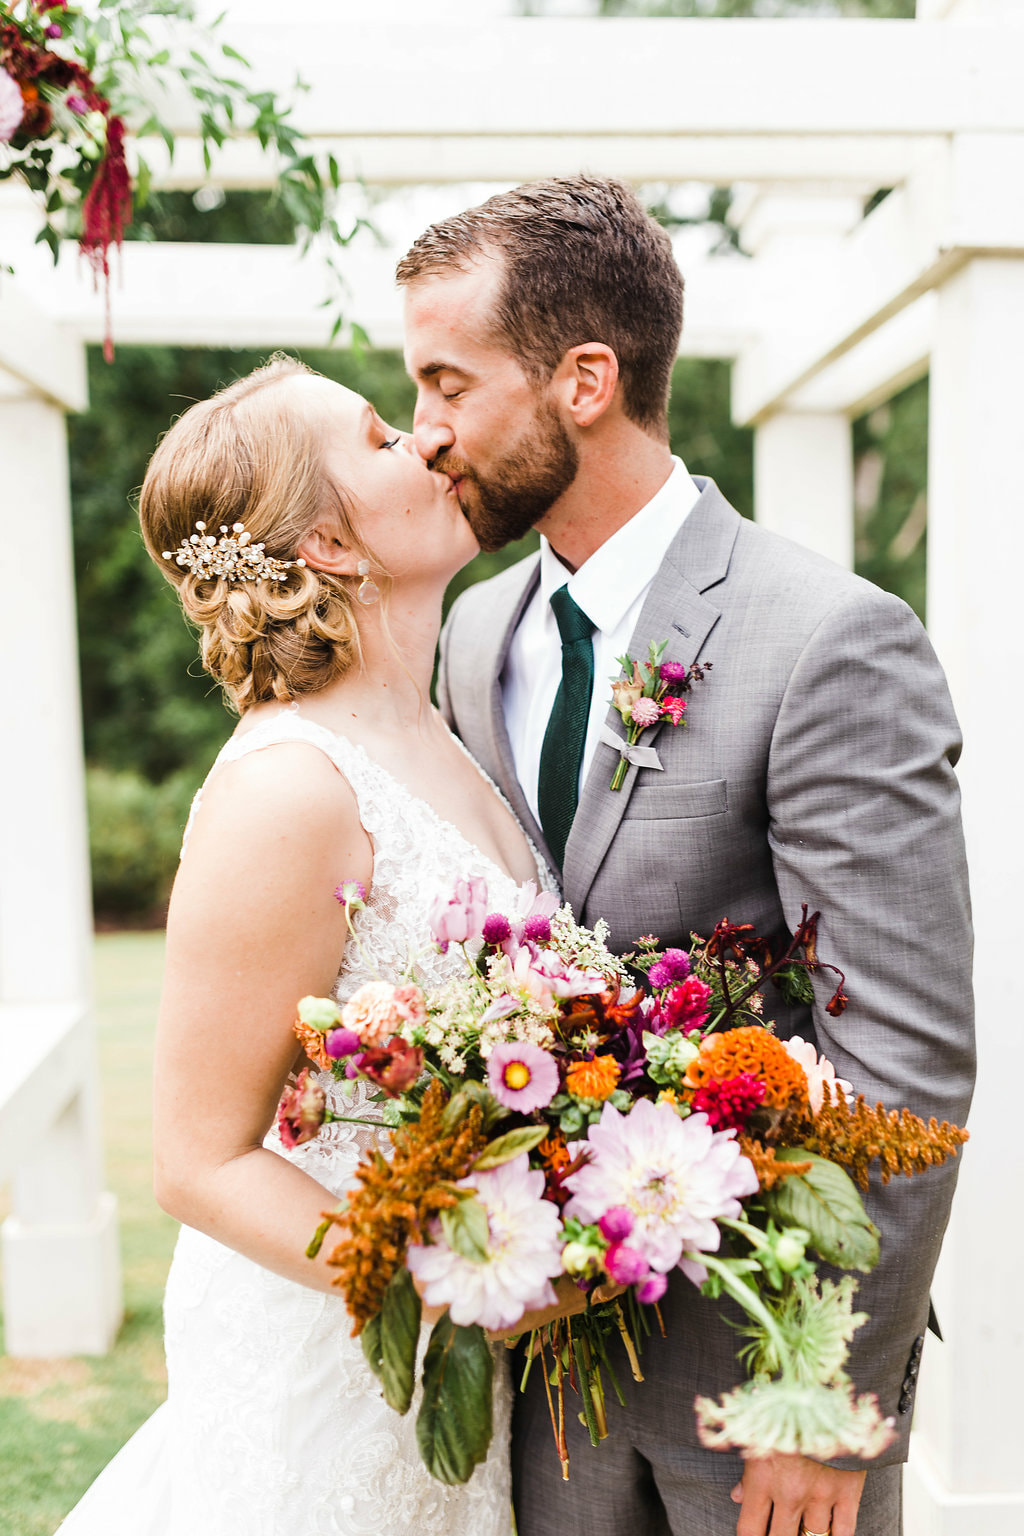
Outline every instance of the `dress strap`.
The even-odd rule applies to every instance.
[[[203,791],[215,773],[226,764],[236,761],[249,753],[275,745],[298,742],[314,746],[325,754],[351,785],[363,820],[366,777],[374,765],[360,747],[300,714],[298,705],[293,703],[265,719],[249,731],[233,736],[225,743],[193,799],[183,836],[179,858],[183,857],[191,831],[200,807]]]

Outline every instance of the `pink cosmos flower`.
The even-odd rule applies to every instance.
[[[444,953],[450,943],[465,943],[481,937],[487,913],[488,894],[486,881],[480,876],[469,879],[459,879],[456,883],[454,895],[446,901],[443,897],[437,898],[431,906],[429,917],[431,934]]]
[[[633,723],[642,728],[646,728],[656,723],[660,717],[661,712],[660,708],[651,698],[641,697],[634,702],[630,711],[630,717]]]
[[[851,1104],[855,1097],[852,1084],[847,1080],[837,1078],[833,1064],[824,1056],[819,1056],[813,1044],[804,1040],[799,1036],[794,1036],[781,1042],[789,1054],[804,1070],[808,1084],[808,1096],[811,1108],[815,1114],[819,1112],[824,1102],[824,1084],[828,1082],[832,1103],[837,1102],[840,1094]]]
[[[541,1048],[527,1042],[512,1042],[496,1045],[492,1050],[488,1062],[488,1081],[491,1091],[501,1104],[524,1114],[528,1114],[547,1105],[559,1089],[559,1077],[557,1065],[553,1057]]]
[[[20,88],[16,80],[5,70],[0,67],[0,143],[9,142],[14,136],[24,116],[24,102]]]
[[[326,1120],[326,1094],[308,1067],[302,1071],[293,1086],[285,1090],[280,1099],[277,1112],[277,1128],[282,1144],[289,1150],[314,1138]]]
[[[717,1218],[739,1216],[742,1198],[756,1192],[759,1186],[752,1164],[741,1153],[733,1131],[713,1132],[705,1115],[695,1113],[683,1121],[670,1104],[656,1105],[642,1098],[624,1115],[606,1102],[599,1123],[591,1127],[587,1141],[569,1144],[573,1158],[585,1149],[591,1154],[585,1165],[564,1180],[572,1196],[564,1212],[590,1225],[613,1206],[624,1206],[635,1218],[629,1241],[651,1268],[663,1272],[678,1264],[692,1278],[699,1265],[682,1258],[685,1251],[716,1251],[720,1242]]]

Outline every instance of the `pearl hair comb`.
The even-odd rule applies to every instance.
[[[221,525],[219,539],[207,533],[205,521],[196,521],[196,532],[183,541],[176,551],[162,551],[164,560],[174,559],[177,565],[188,568],[200,580],[223,577],[231,581],[261,580],[284,581],[286,572],[293,567],[304,567],[306,563],[303,559],[284,561],[266,555],[264,542],[252,543],[250,534],[241,522],[235,522],[230,531],[226,525]]]

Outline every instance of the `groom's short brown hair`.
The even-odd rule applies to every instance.
[[[479,253],[499,252],[505,266],[494,314],[495,330],[533,376],[547,379],[570,347],[598,341],[612,348],[618,359],[624,411],[631,420],[660,437],[666,437],[666,406],[682,322],[683,282],[667,234],[646,211],[633,192],[620,182],[582,174],[527,183],[429,227],[397,265],[399,285],[468,268]]]

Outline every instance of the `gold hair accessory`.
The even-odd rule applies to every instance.
[[[362,558],[357,565],[357,573],[362,579],[356,593],[356,600],[364,606],[371,606],[380,600],[380,591],[377,585],[369,576],[370,564],[368,560]]]
[[[176,551],[162,551],[164,560],[174,559],[177,565],[189,568],[199,581],[223,577],[231,581],[259,580],[284,581],[289,568],[306,566],[305,560],[283,561],[266,555],[264,542],[252,543],[250,534],[241,522],[234,523],[230,531],[226,525],[221,525],[219,539],[207,533],[205,521],[197,521],[195,525],[197,532],[183,541]]]

